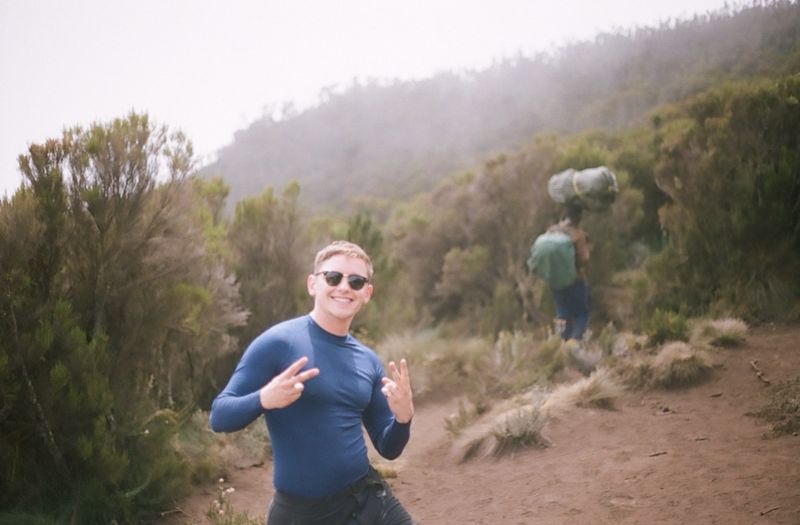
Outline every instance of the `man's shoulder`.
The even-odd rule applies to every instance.
[[[369,362],[378,370],[382,369],[382,363],[380,358],[375,350],[367,345],[351,334],[348,339],[348,344],[351,348],[351,350],[359,353],[366,361],[364,362]]]
[[[291,319],[282,321],[275,324],[265,330],[258,336],[254,339],[250,345],[252,347],[262,347],[273,346],[277,344],[290,344],[295,338],[298,333],[304,332],[308,332],[308,316],[301,316]]]

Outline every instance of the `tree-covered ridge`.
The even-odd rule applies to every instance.
[[[599,35],[594,41],[574,44],[554,53],[504,60],[481,72],[445,73],[417,82],[353,84],[342,91],[331,90],[324,93],[319,106],[300,113],[290,112],[278,122],[268,116],[237,133],[233,143],[220,151],[218,160],[202,170],[205,174],[222,175],[231,186],[231,204],[245,196],[259,194],[266,186],[281,187],[296,179],[303,189],[302,201],[335,209],[357,195],[402,198],[430,188],[445,174],[472,166],[488,155],[512,149],[539,131],[570,133],[586,129],[613,129],[637,124],[656,107],[698,93],[723,81],[762,76],[780,76],[800,70],[800,6],[795,2],[777,1],[711,13],[688,20],[665,22],[659,27],[639,28],[622,33]]]

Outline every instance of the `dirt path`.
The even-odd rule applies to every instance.
[[[542,450],[532,449],[499,460],[485,458],[462,464],[455,461],[442,421],[456,406],[454,401],[418,406],[411,441],[402,457],[391,464],[399,476],[389,481],[398,497],[421,525],[457,524],[800,524],[800,436],[765,437],[770,427],[745,413],[764,406],[769,389],[756,375],[749,362],[756,360],[765,377],[775,382],[800,374],[800,326],[753,328],[746,345],[737,349],[719,351],[714,378],[699,387],[672,392],[658,391],[628,393],[617,403],[617,410],[576,409],[545,427],[553,446]],[[230,500],[236,510],[262,516],[271,495],[271,469],[267,466],[234,472],[229,482],[237,489]],[[204,523],[203,515],[214,496],[214,487],[183,502],[183,512],[162,524]]]

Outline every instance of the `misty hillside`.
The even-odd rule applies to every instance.
[[[471,166],[495,152],[510,150],[539,132],[570,133],[593,128],[615,129],[640,123],[654,107],[679,100],[724,81],[759,76],[785,75],[800,71],[800,3],[784,1],[716,12],[689,20],[664,23],[659,27],[633,29],[624,34],[602,34],[593,41],[568,46],[554,53],[503,61],[479,72],[441,74],[423,81],[386,84],[356,84],[337,92],[328,92],[318,106],[277,122],[267,117],[236,133],[234,142],[219,152],[218,160],[202,169],[204,175],[222,175],[231,187],[230,204],[271,187],[279,191],[291,180],[300,181],[302,202],[339,208],[355,196],[402,198],[429,188],[445,175]]]

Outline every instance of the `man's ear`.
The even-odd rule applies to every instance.
[[[313,297],[314,296],[316,295],[316,287],[315,289],[316,281],[316,276],[311,274],[307,277],[307,287],[309,295]]]
[[[366,286],[365,292],[365,297],[364,304],[368,303],[371,298],[372,294],[374,290],[373,284],[369,283]]]

